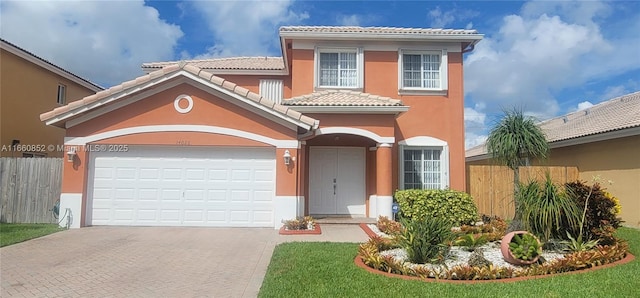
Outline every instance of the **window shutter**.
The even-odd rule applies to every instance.
[[[259,89],[260,95],[275,102],[275,103],[280,104],[283,98],[283,80],[268,79],[264,79],[260,81]]]

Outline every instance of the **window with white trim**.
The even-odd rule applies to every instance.
[[[316,87],[323,88],[362,88],[363,76],[363,58],[362,49],[358,48],[318,48],[316,51]]]
[[[447,54],[446,50],[438,51],[419,51],[401,50],[400,53],[399,63],[400,89],[411,91],[440,91],[447,90]]]
[[[57,90],[57,103],[61,105],[64,105],[66,102],[66,86],[62,84],[59,84]]]
[[[434,148],[414,148],[408,147],[403,149],[403,161],[404,189],[441,189],[443,182],[443,173],[442,150]]]

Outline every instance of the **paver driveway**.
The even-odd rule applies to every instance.
[[[92,227],[65,231],[0,249],[0,275],[2,290],[0,296],[5,297],[256,297],[276,243],[281,241],[275,229],[203,228]]]

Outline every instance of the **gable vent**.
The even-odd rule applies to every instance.
[[[264,79],[260,81],[259,89],[260,95],[275,102],[275,103],[280,104],[283,98],[283,80],[268,79]]]

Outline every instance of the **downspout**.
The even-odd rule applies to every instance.
[[[475,47],[475,44],[473,43],[469,44],[462,52],[462,54],[468,53],[473,51]]]

